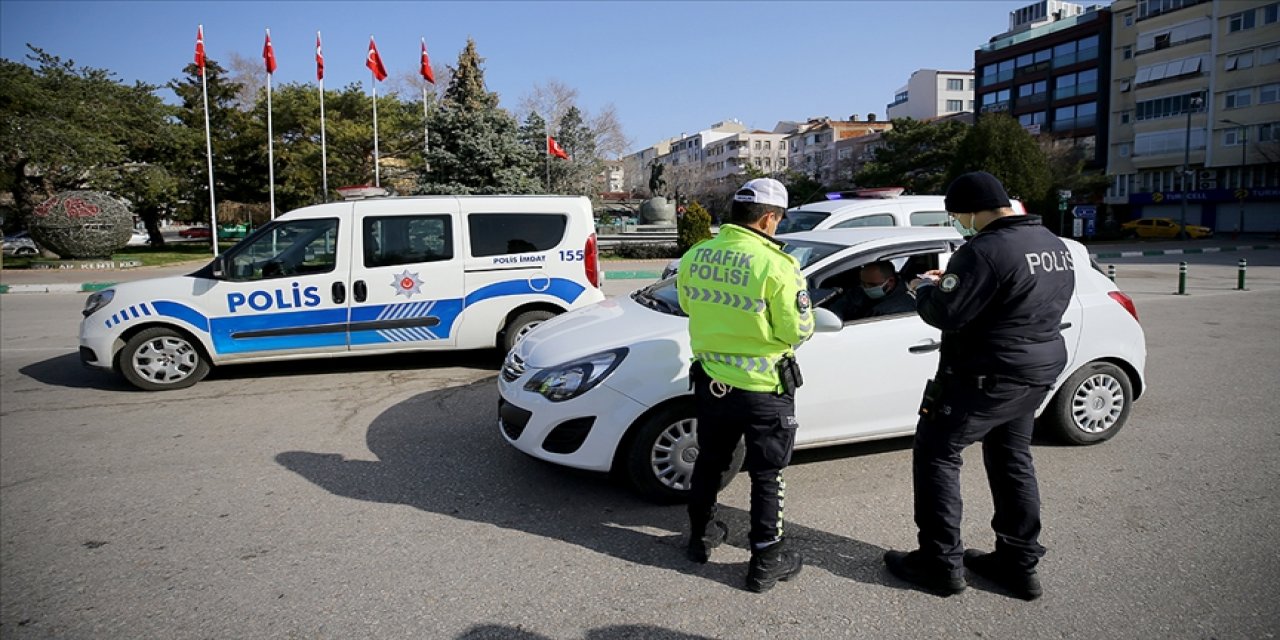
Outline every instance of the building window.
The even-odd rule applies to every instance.
[[[1280,82],[1275,84],[1263,85],[1259,88],[1259,104],[1268,104],[1280,101]]]
[[[1225,92],[1225,108],[1228,109],[1248,107],[1252,104],[1252,100],[1251,89],[1245,89],[1233,91]]]
[[[1126,60],[1131,59],[1133,55],[1133,49],[1132,45],[1125,45],[1122,49],[1122,58]]]
[[[1238,127],[1231,129],[1223,130],[1223,146],[1241,146],[1241,131]]]
[[[1126,124],[1130,123],[1132,115],[1130,111],[1122,111],[1120,114],[1120,124]]]
[[[1260,50],[1259,55],[1258,64],[1261,65],[1273,64],[1280,61],[1280,45],[1272,45],[1274,46],[1264,47]]]
[[[1228,55],[1224,67],[1226,71],[1241,70],[1253,67],[1254,60],[1253,51],[1243,52],[1243,53]]]
[[[755,142],[754,140],[753,148],[756,150],[761,150],[762,146],[762,142],[760,140],[756,140]]]
[[[1280,141],[1280,122],[1274,122],[1270,123],[1265,123],[1258,125],[1258,142],[1275,142]]]
[[[975,100],[969,100],[968,103],[968,107],[971,112],[975,109]]]
[[[963,100],[946,100],[946,112],[957,112],[963,110]]]
[[[1134,79],[1136,84],[1140,85],[1157,82],[1168,79],[1192,75],[1200,73],[1203,65],[1203,56],[1198,56],[1140,67],[1137,71]]]
[[[1262,8],[1263,15],[1263,19],[1262,21],[1264,25],[1276,23],[1280,18],[1280,3],[1273,3]]]
[[[947,91],[964,91],[964,83],[963,79],[947,79]]]
[[[1135,50],[1136,54],[1162,49],[1188,42],[1209,38],[1212,33],[1214,22],[1208,17],[1185,23],[1159,31],[1139,33]]]
[[[1061,75],[1055,78],[1055,86],[1054,97],[1059,100],[1096,92],[1097,86],[1097,68],[1087,69],[1078,73]]]
[[[1123,14],[1123,22],[1125,27],[1132,27],[1134,22],[1134,17],[1132,12]]]
[[[1132,87],[1132,81],[1129,79],[1125,79],[1120,82],[1120,92],[1129,92]]]
[[[771,141],[767,140],[766,139],[763,143],[763,149],[766,150],[770,150],[771,148]]]
[[[1035,125],[1043,125],[1046,121],[1046,111],[1038,111],[1035,112],[1018,115],[1019,124],[1026,128]]]
[[[1173,130],[1136,134],[1134,144],[1133,155],[1138,156],[1180,153],[1184,151],[1186,133],[1184,129],[1180,127]],[[1204,128],[1193,128],[1190,132],[1190,149],[1195,150],[1205,148],[1206,132]],[[1164,190],[1160,184],[1152,185],[1155,191]],[[1157,178],[1156,183],[1162,182]]]
[[[1131,151],[1131,145],[1128,143],[1120,143],[1118,150],[1118,156],[1125,158],[1130,157]]]
[[[968,82],[968,91],[972,91],[976,90],[976,81],[973,79],[969,79]]]
[[[1095,125],[1097,104],[1093,102],[1057,108],[1054,112],[1053,131],[1063,131],[1072,129],[1092,127]]]
[[[1200,92],[1193,92],[1180,95],[1171,96],[1138,102],[1135,106],[1137,120],[1142,121],[1158,119],[1184,114],[1190,111],[1195,112],[1201,110],[1193,107],[1192,99],[1201,96]]]
[[[1255,24],[1255,9],[1251,9],[1232,15],[1228,17],[1229,32],[1233,33],[1254,28]]]

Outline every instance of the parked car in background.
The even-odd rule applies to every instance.
[[[1179,237],[1182,226],[1177,222],[1169,218],[1142,218],[1121,224],[1122,235],[1132,238],[1175,238]],[[1194,225],[1186,225],[1187,236],[1194,239],[1211,237],[1213,233],[1212,229],[1204,226]]]
[[[184,229],[179,231],[178,235],[183,238],[210,238],[212,234],[209,227],[198,226]]]
[[[132,231],[131,236],[126,245],[130,247],[146,246],[150,244],[150,234],[144,230],[136,229]]]
[[[697,453],[697,422],[688,377],[691,359],[686,315],[681,311],[674,280],[666,279],[632,293],[550,319],[524,337],[509,353],[497,381],[500,397],[498,430],[511,446],[539,460],[591,471],[614,472],[649,497],[662,501],[680,499],[686,494]],[[799,262],[815,308],[817,333],[796,351],[807,383],[797,395],[798,450],[909,435],[915,430],[920,399],[927,379],[936,372],[941,333],[912,312],[877,317],[836,316],[842,296],[861,294],[859,268],[875,261],[892,261],[902,281],[932,269],[943,269],[963,238],[952,228],[879,228],[814,231],[777,236]],[[1076,292],[1060,323],[1069,361],[1039,413],[1041,430],[1071,444],[1092,444],[1112,438],[1125,423],[1133,403],[1144,391],[1145,338],[1132,301],[1093,264],[1083,244],[1064,239],[1071,253],[1076,277]]]
[[[24,257],[35,256],[39,254],[39,248],[26,231],[22,231],[10,236],[5,236],[3,240],[3,255],[7,256]]]

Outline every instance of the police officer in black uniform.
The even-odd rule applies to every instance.
[[[1043,593],[1035,569],[1045,550],[1037,541],[1041,530],[1039,493],[1030,451],[1034,414],[1065,365],[1068,357],[1059,326],[1074,291],[1074,265],[1066,244],[1042,226],[1040,216],[1014,214],[1002,184],[987,172],[960,175],[949,187],[945,204],[957,228],[971,239],[952,256],[945,273],[933,271],[910,283],[917,297],[917,312],[929,324],[942,330],[939,370],[926,387],[913,448],[914,511],[920,548],[912,552],[890,551],[885,554],[886,567],[898,577],[942,596],[965,590],[964,566],[1001,586],[1016,596],[1030,601]],[[959,478],[962,450],[980,440],[994,507],[995,552],[963,549],[960,533],[962,506]]]

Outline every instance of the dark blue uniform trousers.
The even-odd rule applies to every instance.
[[[994,504],[992,526],[996,535],[995,550],[1003,560],[1030,572],[1045,553],[1038,540],[1041,529],[1039,493],[1030,451],[1035,411],[1050,389],[1046,386],[1034,386],[1001,378],[985,378],[982,385],[976,378],[938,376],[943,389],[929,414],[919,418],[913,451],[914,511],[920,548],[925,556],[954,572],[962,571],[963,544],[960,535],[962,504],[959,475],[962,464],[961,452],[970,444],[982,440],[984,463]]]
[[[697,406],[699,454],[692,473],[688,510],[692,523],[705,523],[715,517],[718,492],[723,487],[738,441],[745,440],[746,447],[745,466],[751,481],[750,514],[751,521],[750,542],[759,545],[781,539],[783,534],[784,487],[781,472],[790,462],[797,425],[794,416],[794,395],[748,391],[727,387],[723,396],[717,397],[711,388],[711,379],[696,364],[691,371]]]

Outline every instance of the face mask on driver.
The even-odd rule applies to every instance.
[[[864,293],[871,299],[879,299],[887,295],[886,288],[888,281],[880,285],[872,287],[863,287]]]
[[[977,231],[976,227],[968,227],[962,224],[959,219],[953,216],[951,220],[952,225],[963,237],[968,238],[976,235]],[[971,224],[976,224],[976,215],[968,214],[960,214],[963,215],[970,215],[970,220]]]

